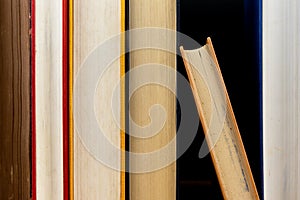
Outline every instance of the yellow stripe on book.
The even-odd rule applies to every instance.
[[[121,117],[120,122],[121,120],[121,129],[120,133],[121,135],[120,139],[121,151],[121,179],[121,186],[120,190],[121,190],[120,198],[121,200],[125,200],[125,54],[124,56],[125,50],[125,0],[121,0],[121,43],[121,47],[120,68],[121,88],[120,94],[121,98],[120,100],[121,104],[120,106],[121,110],[120,117]]]
[[[69,137],[69,194],[70,200],[74,200],[74,148],[73,144],[74,140],[73,123],[73,0],[69,0],[69,132],[70,130]]]

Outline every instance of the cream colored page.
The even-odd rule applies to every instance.
[[[150,27],[157,27],[162,28],[159,38],[148,31],[144,37],[140,33],[130,37],[130,45],[135,46],[139,46],[140,44],[149,42],[149,45],[154,44],[149,41],[158,39],[160,44],[171,50],[171,53],[156,49],[142,49],[130,53],[130,69],[132,70],[144,65],[148,65],[151,70],[147,72],[147,76],[152,76],[162,80],[167,80],[169,85],[176,87],[175,71],[172,73],[162,73],[161,69],[154,68],[159,64],[176,69],[176,61],[175,46],[176,42],[175,33],[173,37],[166,37],[166,31],[162,29],[169,29],[176,30],[176,0],[167,0],[163,1],[159,0],[130,0],[129,11],[129,25],[131,29]],[[150,84],[137,89],[132,95],[130,101],[130,114],[133,122],[141,126],[146,126],[154,122],[153,119],[159,123],[152,125],[151,130],[155,136],[142,138],[147,135],[145,131],[136,130],[131,122],[128,132],[132,135],[130,138],[130,152],[141,153],[147,154],[154,151],[158,151],[163,147],[171,143],[176,134],[176,95],[166,87],[154,84]],[[166,166],[161,166],[161,168],[150,172],[143,172],[142,168],[145,160],[136,158],[130,158],[130,167],[133,171],[130,175],[130,198],[133,200],[156,200],[160,199],[165,200],[176,200],[176,168],[175,161]],[[176,142],[170,148],[165,158],[162,156],[152,161],[147,167],[150,165],[154,167],[161,164],[163,159],[172,158],[176,157]],[[141,74],[130,74],[129,87],[133,90],[141,76],[145,75],[146,71]],[[149,111],[153,105],[159,105],[164,108],[164,114],[159,114],[159,112],[154,112],[149,117]],[[159,122],[165,122],[161,128]],[[140,169],[138,174],[134,169]]]
[[[88,131],[83,133],[78,132],[80,124],[87,120],[85,115],[81,115],[77,116],[74,112],[75,119],[74,124],[74,197],[76,200],[87,199],[93,199],[98,200],[102,199],[109,200],[120,200],[120,172],[105,163],[101,163],[98,156],[91,150],[102,146],[103,141],[90,141],[93,139],[89,135]],[[104,42],[108,39],[120,33],[121,27],[121,0],[90,0],[84,1],[78,0],[74,0],[74,56],[74,87],[76,87],[76,82],[81,68],[85,61],[90,59],[90,54],[94,51]],[[93,95],[93,102],[94,112],[94,117],[97,120],[99,127],[102,127],[106,138],[117,147],[120,147],[120,130],[114,119],[111,102],[113,92],[117,92],[117,97],[120,91],[115,91],[114,84],[119,81],[120,73],[120,62],[118,58],[110,65],[103,78],[100,77]],[[120,152],[111,152],[108,148],[101,153],[109,155],[116,165],[120,165],[121,159]],[[74,93],[74,101],[81,101],[85,94],[84,92],[90,90],[89,86],[82,83],[80,93]],[[111,52],[118,54],[120,50],[121,40]],[[114,105],[120,105],[120,99],[117,100]],[[102,63],[92,63],[100,66]],[[86,138],[83,142],[82,138]],[[76,106],[81,106],[80,103]]]
[[[208,45],[205,45],[199,49],[193,50],[183,51],[184,58],[186,59],[186,65],[197,106],[205,133],[208,144],[211,150],[210,151],[224,198],[227,199],[259,199],[245,152],[237,125],[233,114],[229,99],[226,93],[226,89],[220,73],[210,52]]]

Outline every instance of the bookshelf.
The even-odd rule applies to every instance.
[[[65,164],[65,140],[64,117],[69,110],[64,110],[64,77],[63,70],[66,65],[66,34],[65,23],[72,18],[73,22],[71,26],[73,40],[71,74],[75,78],[84,60],[97,45],[112,36],[124,30],[124,17],[126,9],[128,28],[141,28],[147,26],[154,26],[177,30],[190,36],[203,45],[207,36],[212,38],[238,124],[258,191],[259,195],[265,199],[297,199],[300,195],[300,150],[299,119],[300,107],[299,40],[300,22],[299,18],[300,6],[297,0],[254,0],[226,0],[222,1],[170,0],[163,1],[155,0],[90,0],[86,1],[74,0],[52,0],[38,1],[4,0],[1,5],[0,20],[1,39],[0,48],[1,71],[0,126],[2,131],[0,145],[4,152],[0,157],[0,199],[7,199],[12,196],[17,199],[64,199],[70,190],[70,199],[101,199],[124,200],[124,174],[102,165],[90,154],[80,140],[76,131],[76,121],[70,138],[72,161],[69,168],[73,170],[69,175]],[[200,126],[198,133],[192,145],[182,157],[168,167],[146,174],[129,174],[126,181],[127,195],[133,199],[188,199],[192,200],[192,196],[214,199],[223,199],[210,157],[198,160],[198,153],[204,137]],[[176,136],[176,101],[173,95],[159,87],[139,89],[132,100],[130,112],[137,122],[147,123],[147,106],[157,100],[162,101],[168,110],[167,115],[173,120],[167,122],[165,130],[155,138],[144,140],[129,137],[128,148],[133,151],[148,151],[154,146],[162,145]],[[184,74],[183,63],[173,55],[153,50],[142,50],[130,54],[128,67],[133,68],[151,61],[169,65]],[[112,117],[107,114],[109,92],[97,92],[96,97],[100,103],[96,107],[98,120],[105,119],[112,123]],[[101,83],[109,88],[109,81],[115,82],[123,72],[122,61],[116,59],[114,71],[110,71],[110,79]],[[123,144],[119,128],[113,125],[109,127],[113,142],[117,146]],[[74,18],[67,16],[66,3],[70,3]],[[119,151],[113,157],[122,164],[122,156]],[[176,154],[175,148],[169,154]],[[173,39],[164,41],[173,43]],[[30,19],[30,2],[32,6]],[[140,164],[131,160],[132,164]],[[129,81],[134,81],[134,75]],[[30,35],[32,43],[30,48]],[[191,21],[196,25],[191,26]]]

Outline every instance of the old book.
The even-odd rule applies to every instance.
[[[217,60],[210,38],[208,38],[206,45],[198,49],[192,50],[185,50],[181,46],[181,52],[194,96],[196,104],[205,134],[206,139],[216,171],[223,195],[225,199],[259,199],[258,195],[251,171],[239,131],[232,108]],[[205,155],[206,151],[200,151],[200,155]]]
[[[32,134],[33,139],[32,148],[33,155],[32,176],[33,187],[32,189],[33,199],[55,199],[59,200],[63,199],[64,192],[63,155],[63,126],[64,128],[63,119],[64,112],[63,105],[63,98],[65,94],[63,92],[63,59],[63,32],[63,15],[62,0],[55,0],[53,1],[32,1],[32,79],[32,123],[33,121]]]
[[[263,16],[262,20],[263,28],[263,148],[264,176],[264,199],[272,199],[276,200],[283,199],[300,199],[300,69],[299,71],[300,39],[299,31],[300,25],[299,14],[300,10],[300,6],[298,1],[291,0],[283,2],[278,0],[274,1],[267,0],[263,2]]]
[[[129,0],[129,30],[137,30],[130,33],[129,40],[130,55],[129,58],[130,65],[129,86],[129,114],[130,118],[129,127],[129,149],[132,154],[136,153],[138,156],[129,156],[130,179],[129,194],[131,200],[154,200],[158,199],[171,200],[176,199],[176,166],[175,162],[176,152],[176,114],[176,93],[169,88],[176,88],[176,36],[175,32],[176,28],[176,0],[167,0],[163,1],[157,0]],[[165,85],[151,82],[151,80],[163,80]],[[145,85],[140,85],[141,82],[149,79],[150,83]],[[168,146],[168,151],[163,153],[163,147]],[[173,158],[173,162],[165,163],[163,162]],[[156,157],[151,157],[152,153],[157,153]]]
[[[79,112],[77,119],[73,114],[73,99],[80,101],[85,95],[80,89],[90,88],[88,84],[81,84],[78,91],[73,93],[73,87],[76,83],[76,79],[82,66],[94,49],[106,40],[119,33],[125,28],[121,21],[121,11],[124,1],[92,1],[88,2],[59,0],[53,1],[32,1],[32,30],[33,34],[32,41],[32,120],[33,124],[32,129],[33,144],[32,149],[32,189],[33,199],[118,199],[125,193],[121,191],[121,181],[124,174],[120,172],[122,155],[121,151],[122,135],[118,126],[114,121],[111,105],[112,92],[116,91],[116,99],[117,115],[120,116],[121,99],[121,90],[115,90],[113,83],[117,83],[121,76],[124,59],[119,59],[114,62],[110,70],[100,82],[100,89],[96,90],[96,115],[94,119],[99,120],[99,124],[106,127],[106,136],[118,149],[113,153],[108,149],[104,149],[101,153],[105,155],[109,155],[114,162],[115,167],[100,161],[91,150],[96,146],[103,147],[103,140],[93,140],[87,132],[85,137],[79,137],[78,131],[85,123],[85,119],[91,120]],[[113,53],[120,54],[123,47],[121,37],[112,49]],[[81,101],[82,105],[78,103],[77,111],[85,107]],[[96,142],[89,146],[86,138]],[[112,20],[107,24],[108,18]]]
[[[124,60],[121,54],[124,42],[121,33],[124,29],[124,24],[125,20],[124,15],[124,0],[90,0],[86,1],[74,0],[71,9],[73,13],[72,20],[70,28],[73,34],[71,34],[71,83],[71,113],[73,113],[71,121],[71,158],[70,162],[71,176],[71,199],[98,199],[117,200],[124,199],[124,174],[121,170],[122,164],[122,155],[121,151],[123,142],[124,135],[121,130],[122,116],[121,114],[122,104],[121,98],[122,86],[117,87],[124,72]],[[104,73],[98,71],[105,68]]]
[[[0,117],[0,147],[1,151],[0,156],[0,199],[21,199],[28,200],[31,198],[30,187],[30,126],[30,20],[29,16],[30,8],[29,0],[5,0],[1,1],[0,12],[0,33],[1,37],[0,42]]]

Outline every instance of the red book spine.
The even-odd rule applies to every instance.
[[[69,198],[69,0],[63,0],[63,15],[62,13],[63,19],[63,28],[62,26],[63,34],[63,48],[62,46],[63,52],[62,51],[63,59],[63,64],[62,68],[63,72],[63,93],[62,97],[63,105],[63,182],[64,196],[64,200],[68,200]]]

